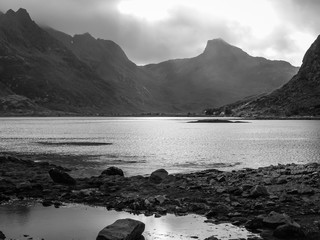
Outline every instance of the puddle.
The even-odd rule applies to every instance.
[[[169,214],[160,218],[156,218],[152,216],[136,215],[124,212],[109,211],[102,207],[93,207],[81,205],[68,205],[57,209],[53,207],[44,207],[38,203],[27,204],[19,202],[9,205],[4,205],[0,206],[0,230],[5,234],[7,238],[18,239],[27,239],[31,237],[33,240],[42,239],[48,240],[65,239],[83,240],[92,239],[96,239],[98,232],[106,226],[111,224],[118,219],[129,218],[139,220],[145,223],[146,228],[143,234],[146,240],[154,240],[177,239],[181,240],[192,239],[204,239],[210,236],[215,236],[219,239],[225,240],[230,239],[246,238],[253,235],[244,229],[228,224],[221,224],[217,225],[210,223],[204,223],[205,218],[197,215],[177,216]]]

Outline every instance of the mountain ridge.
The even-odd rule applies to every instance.
[[[304,55],[302,65],[297,74],[289,81],[280,88],[275,90],[270,93],[263,96],[254,97],[248,100],[245,99],[222,107],[218,109],[210,109],[211,113],[215,112],[219,114],[227,109],[229,113],[235,116],[255,117],[268,116],[274,117],[311,116],[320,116],[320,34]]]
[[[25,9],[20,9],[16,12],[9,10],[6,14],[0,15],[0,85],[3,89],[0,93],[0,98],[9,95],[19,95],[23,97],[8,99],[16,99],[25,100],[24,96],[36,105],[49,111],[70,112],[77,114],[129,114],[143,112],[164,112],[171,113],[195,111],[200,112],[207,106],[218,106],[240,99],[244,96],[258,94],[280,86],[293,76],[298,69],[283,61],[272,61],[258,57],[252,57],[240,48],[230,45],[221,39],[209,40],[203,53],[195,57],[186,59],[170,60],[157,64],[138,66],[130,60],[120,46],[113,41],[93,38],[89,33],[71,35],[46,27],[40,28],[31,18]]]

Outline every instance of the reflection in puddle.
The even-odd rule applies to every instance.
[[[125,218],[130,218],[139,220],[145,223],[146,227],[144,234],[146,240],[150,240],[179,239],[183,240],[196,238],[201,239],[214,235],[220,239],[245,238],[251,234],[244,229],[228,224],[221,224],[217,225],[209,223],[204,223],[205,218],[197,215],[190,215],[178,217],[174,215],[169,214],[160,218],[150,217],[146,217],[143,215],[135,215],[124,212],[108,211],[104,208],[100,207],[92,207],[81,205],[69,205],[57,209],[53,207],[43,207],[39,204],[34,204],[24,205],[15,203],[11,205],[6,205],[0,206],[0,229],[8,238],[21,239],[28,239],[23,235],[27,235],[35,239],[55,240],[58,239],[75,239],[80,240],[95,239],[99,231],[106,226],[111,224],[118,219]]]

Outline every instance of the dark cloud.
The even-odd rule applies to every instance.
[[[89,32],[95,37],[113,40],[122,47],[130,59],[139,64],[162,61],[173,58],[180,58],[196,56],[204,50],[207,40],[221,37],[231,44],[241,47],[250,54],[262,56],[273,59],[281,59],[289,61],[295,65],[299,65],[305,51],[320,32],[320,0],[261,0],[271,5],[270,14],[264,7],[253,9],[242,8],[240,3],[254,5],[255,1],[245,0],[224,0],[231,5],[225,4],[224,9],[214,5],[214,2],[221,5],[221,1],[213,0],[170,0],[176,3],[167,9],[167,17],[158,21],[149,21],[141,17],[128,14],[124,14],[119,11],[118,5],[122,0],[57,0],[53,1],[33,0],[0,0],[0,11],[4,12],[10,9],[16,10],[21,7],[26,8],[36,22],[43,25],[47,25],[70,34]],[[259,26],[262,13],[270,23],[271,28],[266,25]],[[202,9],[195,7],[198,2],[202,4],[209,4]],[[163,4],[171,3],[163,0]],[[130,0],[135,3],[140,0]],[[148,0],[160,2],[160,0]],[[256,24],[253,28],[250,24]]]

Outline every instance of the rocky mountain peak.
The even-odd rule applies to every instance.
[[[5,15],[8,16],[14,17],[20,20],[25,21],[31,21],[31,18],[29,14],[26,9],[21,8],[17,11],[16,12],[11,9],[8,10]]]
[[[218,39],[209,40],[208,39],[207,44],[203,54],[208,57],[220,57],[224,58],[232,56],[238,56],[247,55],[244,51],[239,48],[232,45],[228,43],[222,39],[220,38],[216,38]]]
[[[87,42],[89,41],[93,41],[97,40],[89,33],[87,32],[83,34],[78,34],[74,35],[73,39],[75,40],[73,41],[83,41]]]

